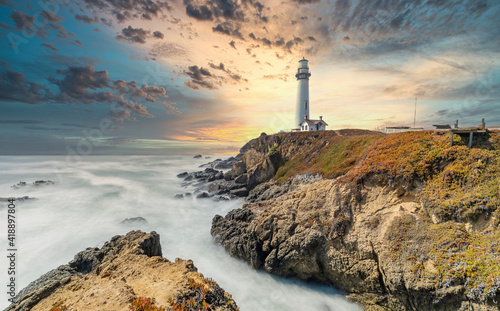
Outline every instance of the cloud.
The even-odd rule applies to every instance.
[[[244,40],[243,36],[239,30],[237,27],[236,29],[234,24],[230,22],[223,22],[212,28],[213,31],[228,35],[239,39]]]
[[[31,81],[27,81],[24,74],[16,71],[8,70],[0,75],[0,101],[13,102],[22,102],[31,104],[35,104],[47,99],[48,90],[42,85]]]
[[[146,43],[146,38],[150,35],[150,31],[146,30],[142,28],[134,28],[130,25],[126,28],[122,29],[122,34],[115,37],[120,40],[126,40],[132,42],[143,44]]]
[[[29,34],[34,33],[44,39],[46,39],[47,34],[54,30],[57,32],[57,37],[62,38],[68,38],[75,35],[68,32],[63,26],[59,24],[63,19],[56,14],[45,10],[41,11],[37,16],[37,20],[35,22],[35,16],[29,15],[17,10],[13,10],[10,15],[10,17],[14,23],[18,31],[23,31]]]
[[[96,71],[93,66],[85,66],[81,67],[70,67],[56,72],[64,77],[61,79],[49,78],[50,82],[58,86],[59,90],[59,94],[54,94],[49,98],[52,102],[81,104],[104,103],[113,104],[117,106],[110,112],[110,116],[114,118],[116,122],[122,122],[125,120],[135,120],[131,113],[150,118],[154,116],[149,113],[146,106],[138,101],[146,101],[154,103],[159,99],[168,97],[166,91],[163,87],[143,85],[137,85],[136,81],[112,80],[108,77],[108,72],[104,70],[100,71]]]
[[[156,43],[151,50],[149,54],[152,56],[157,57],[173,57],[177,56],[188,57],[189,53],[188,52],[183,46],[177,43],[173,42],[167,42],[163,43]]]
[[[229,0],[210,0],[204,1],[188,0],[184,0],[184,5],[186,5],[186,14],[189,16],[199,20],[208,20],[219,19],[241,21],[245,21],[245,14],[242,9],[240,5],[237,1]]]
[[[192,79],[185,81],[185,85],[194,90],[198,90],[202,88],[206,88],[212,90],[217,89],[217,87],[211,79],[213,76],[207,69],[201,68],[195,65],[190,67],[189,65],[188,70],[184,70],[184,74],[190,77]]]
[[[222,71],[226,73],[226,77],[234,82],[248,82],[248,79],[243,78],[240,74],[234,73],[231,70],[227,69],[225,65],[221,62],[218,66],[213,63],[209,63],[209,66],[213,69]],[[226,82],[226,78],[222,77],[218,77],[221,81]]]
[[[189,4],[186,5],[186,14],[191,17],[201,21],[206,20],[213,20],[213,14],[211,10],[205,5],[198,6],[196,7],[189,3]]]
[[[43,43],[40,45],[43,46],[55,51],[59,51],[58,49],[51,44]]]
[[[235,42],[233,39],[229,44],[229,45],[235,49],[236,49]]]
[[[146,43],[146,39],[152,37],[159,39],[163,39],[164,38],[164,34],[162,32],[158,31],[154,31],[153,34],[150,30],[146,30],[142,28],[135,28],[130,25],[126,28],[122,28],[121,34],[116,36],[116,39],[121,40],[129,41],[130,42],[142,44]]]
[[[84,4],[88,9],[95,10],[109,14],[114,15],[118,22],[123,22],[140,17],[147,19],[151,19],[154,17],[161,17],[166,11],[170,11],[171,8],[167,1],[147,0],[134,0],[126,1],[104,0],[81,0],[80,2]]]
[[[89,24],[95,23],[99,23],[99,20],[97,16],[91,17],[84,15],[77,15],[79,14],[75,15],[75,19],[78,21],[83,22]]]
[[[182,114],[182,112],[178,110],[179,109],[175,106],[176,104],[176,103],[168,101],[169,102],[163,102],[161,103],[165,108],[169,114]]]
[[[162,39],[164,38],[164,34],[163,33],[159,31],[155,31],[154,33],[153,31],[153,36],[156,38]]]

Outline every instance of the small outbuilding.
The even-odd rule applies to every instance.
[[[321,119],[317,120],[308,119],[306,114],[303,120],[300,124],[300,131],[305,131],[326,130],[326,126],[328,126],[328,125],[322,118],[322,116],[318,117]]]

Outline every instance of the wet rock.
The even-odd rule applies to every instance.
[[[54,182],[50,180],[44,181],[46,180],[38,180],[33,183],[34,186],[49,185],[55,184],[54,183]]]
[[[213,196],[213,195],[210,194],[206,192],[203,192],[199,194],[195,197],[198,198],[209,198]]]
[[[248,195],[249,192],[247,188],[243,187],[242,188],[234,189],[235,190],[230,190],[230,194],[233,195],[240,197],[244,197]]]
[[[221,180],[217,180],[207,185],[209,186],[208,187],[208,191],[211,193],[222,194],[228,193],[230,191],[241,187],[242,186],[235,183],[237,182],[230,180],[232,181]]]
[[[189,175],[188,172],[184,172],[179,174],[176,176],[179,178],[184,178],[188,176]]]
[[[14,185],[10,187],[16,189],[23,188],[29,186],[38,186],[51,185],[55,184],[55,182],[50,180],[38,180],[30,184],[29,184],[25,182],[20,182],[15,185]]]
[[[177,199],[183,199],[184,198],[184,194],[175,194],[174,198]]]
[[[202,158],[202,155],[196,155],[192,158]]]
[[[145,218],[141,217],[135,217],[131,218],[127,218],[120,222],[120,224],[146,224],[147,222]]]

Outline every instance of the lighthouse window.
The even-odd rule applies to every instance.
[[[305,105],[305,109],[308,109],[308,103],[306,100]]]

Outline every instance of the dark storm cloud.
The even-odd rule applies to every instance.
[[[117,0],[81,0],[80,3],[83,3],[88,9],[102,11],[109,14],[114,15],[119,22],[124,22],[131,19],[141,17],[147,19],[151,19],[154,17],[161,17],[167,11],[171,10],[171,8],[167,1],[145,0],[127,0],[123,1]]]
[[[59,51],[54,45],[50,44],[42,43],[41,46],[43,46],[55,51]]]
[[[7,71],[0,74],[0,101],[13,102],[22,102],[32,104],[36,104],[47,99],[48,90],[42,85],[35,82],[27,81],[24,74],[16,71],[7,70]]]
[[[79,14],[75,15],[75,19],[78,21],[83,22],[88,24],[97,23],[99,22],[99,20],[97,16],[91,17],[84,15],[77,15]]]

